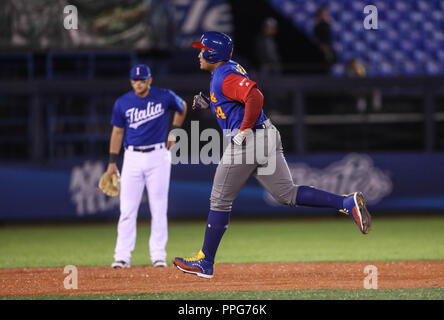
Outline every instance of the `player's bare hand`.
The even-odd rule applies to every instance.
[[[167,150],[169,150],[177,143],[174,141],[168,141],[167,144]]]
[[[209,98],[205,96],[201,91],[199,94],[194,96],[192,108],[193,110],[198,109],[205,109],[209,108],[210,102]]]
[[[168,136],[167,142],[166,144],[167,150],[170,150],[176,143],[176,139],[177,139],[175,135],[171,133]]]

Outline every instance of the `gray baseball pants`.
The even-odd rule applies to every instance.
[[[216,170],[210,200],[210,209],[216,211],[229,212],[232,208],[232,203],[252,174],[257,180],[273,197],[277,201],[282,204],[292,206],[296,206],[296,199],[298,188],[294,183],[285,158],[284,156],[280,133],[270,120],[265,120],[263,129],[258,129],[249,135],[245,144],[241,146],[229,143]]]

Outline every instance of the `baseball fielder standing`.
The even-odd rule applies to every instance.
[[[130,72],[130,80],[133,90],[121,96],[116,100],[113,111],[111,124],[113,125],[110,143],[110,157],[106,175],[111,176],[119,173],[116,162],[122,143],[125,149],[122,170],[120,180],[120,216],[118,224],[117,242],[115,249],[113,268],[130,268],[131,255],[136,243],[136,224],[138,211],[145,186],[147,191],[151,216],[151,232],[149,242],[149,248],[151,261],[155,267],[166,266],[166,247],[168,235],[167,228],[167,208],[171,163],[171,155],[169,149],[176,141],[169,141],[165,144],[167,137],[169,115],[168,111],[174,111],[173,128],[181,126],[186,115],[187,106],[185,102],[171,90],[151,86],[152,80],[150,69],[145,65],[135,65]]]
[[[279,203],[291,206],[326,207],[335,209],[350,216],[364,235],[370,231],[371,217],[366,208],[363,194],[357,191],[349,195],[336,195],[313,187],[294,185],[291,174],[283,154],[283,150],[279,132],[263,112],[263,96],[256,83],[251,80],[243,67],[231,59],[233,43],[228,35],[217,32],[205,32],[199,41],[191,45],[201,50],[199,54],[200,68],[211,72],[210,100],[201,94],[194,97],[193,108],[211,109],[223,131],[227,133],[230,141],[216,170],[210,200],[210,209],[202,248],[196,256],[189,258],[176,257],[173,262],[178,269],[206,278],[213,278],[214,262],[217,249],[225,231],[228,226],[232,203],[250,176],[254,175],[258,181]],[[265,147],[264,156],[259,156],[252,162],[235,160],[247,158],[252,152],[250,141],[254,141],[255,147]],[[263,171],[272,161],[275,165],[272,172]]]

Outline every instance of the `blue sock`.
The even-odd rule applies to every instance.
[[[229,224],[230,212],[226,212],[216,211],[210,210],[207,222],[204,241],[203,245],[202,250],[205,255],[205,260],[207,260],[214,263],[215,256],[220,242]]]
[[[343,196],[338,195],[314,188],[315,187],[303,186],[299,186],[297,195],[296,200],[296,204],[298,205],[312,207],[323,207],[334,208],[338,210],[343,209]]]

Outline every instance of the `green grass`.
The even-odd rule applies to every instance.
[[[219,263],[278,262],[333,261],[384,261],[407,260],[444,260],[444,217],[412,218],[397,219],[391,218],[374,219],[373,230],[367,235],[362,235],[351,221],[346,216],[335,219],[309,219],[248,221],[233,219],[222,241],[216,258]],[[12,226],[0,228],[0,268],[81,265],[107,266],[112,262],[116,236],[116,224],[93,224],[50,226]],[[169,262],[176,256],[186,256],[198,251],[202,245],[205,227],[205,222],[169,222],[169,240],[167,248]],[[150,264],[148,250],[149,226],[147,222],[139,223],[136,247],[133,253],[132,265],[145,265]]]
[[[220,246],[216,259],[220,263],[288,262],[329,261],[385,261],[408,260],[444,260],[444,217],[375,218],[372,230],[369,235],[362,235],[348,217],[340,216],[332,219],[240,220],[233,217]],[[80,266],[109,266],[112,261],[116,237],[116,223],[33,226],[0,226],[0,268],[29,267],[43,267],[73,265]],[[400,300],[421,299],[444,300],[444,288],[431,289],[375,290],[305,290],[196,292],[90,295],[76,295],[25,297],[15,297],[11,299],[111,299],[136,300],[140,299],[159,300],[230,300],[302,300],[306,299],[325,300],[395,299]],[[197,222],[181,222],[169,221],[168,261],[172,260],[174,256],[187,256],[201,249],[205,228],[205,220]],[[136,247],[133,253],[132,265],[150,265],[148,249],[149,224],[145,221],[139,223]]]
[[[97,295],[52,295],[40,296],[8,297],[0,297],[0,300],[71,300],[444,300],[444,288],[430,288],[428,289],[389,289],[367,290],[350,290],[336,289],[332,290],[322,289],[288,290],[256,291],[231,291],[209,292],[147,293],[119,294]]]

